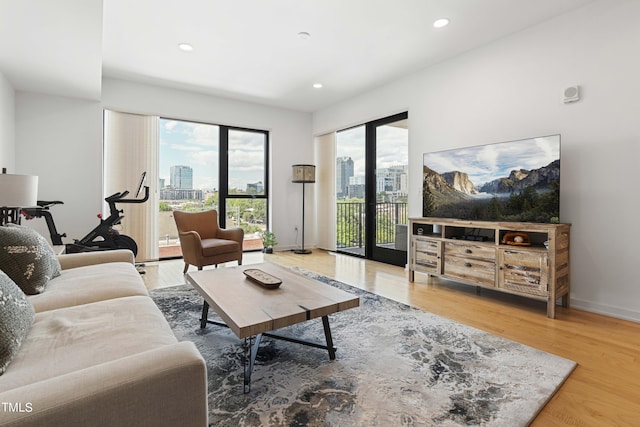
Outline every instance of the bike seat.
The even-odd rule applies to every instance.
[[[38,200],[37,203],[38,206],[43,207],[47,207],[59,204],[65,204],[61,201],[46,201]]]

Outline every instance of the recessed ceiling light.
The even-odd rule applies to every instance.
[[[298,35],[299,38],[303,40],[306,40],[310,38],[311,37],[310,33],[306,32],[299,32]]]
[[[314,83],[313,86],[314,88],[319,89],[323,87],[323,84],[319,83]]]
[[[177,46],[183,51],[188,52],[193,51],[193,49],[194,49],[192,45],[187,43],[181,43]]]
[[[443,18],[441,19],[439,19],[434,22],[433,25],[436,28],[441,28],[446,26],[450,23],[449,19]]]

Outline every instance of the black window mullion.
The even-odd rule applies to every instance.
[[[228,154],[229,136],[229,128],[226,126],[219,126],[219,151],[220,149],[219,158],[219,207],[218,205],[220,227],[225,228],[226,226],[226,200],[228,196],[228,182],[229,158]]]

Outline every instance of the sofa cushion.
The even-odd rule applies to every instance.
[[[148,295],[146,288],[142,279],[133,264],[126,262],[112,262],[108,263],[91,265],[62,270],[60,276],[50,280],[44,292],[36,295],[32,295],[28,297],[37,312],[79,305],[126,296]]]
[[[146,296],[132,296],[37,313],[30,331],[8,369],[0,379],[0,393],[9,390],[122,358],[178,342],[163,315],[151,299]]]
[[[20,288],[4,273],[0,270],[0,376],[4,373],[7,367],[19,349],[24,339],[28,333],[34,320],[35,313],[33,308]]]
[[[25,293],[30,295],[41,293],[49,280],[59,275],[61,270],[59,262],[53,250],[44,237],[34,230],[29,228],[13,224],[0,227],[0,269],[6,273]]]

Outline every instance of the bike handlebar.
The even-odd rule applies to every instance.
[[[125,199],[124,197],[128,195],[130,191],[125,191],[121,193],[116,193],[104,199],[108,202],[123,203],[143,203],[147,201],[149,197],[149,187],[144,185],[144,197],[139,199]]]
[[[44,207],[42,208],[48,207],[59,204],[65,204],[61,201],[49,201],[37,200],[37,205],[40,207]]]

